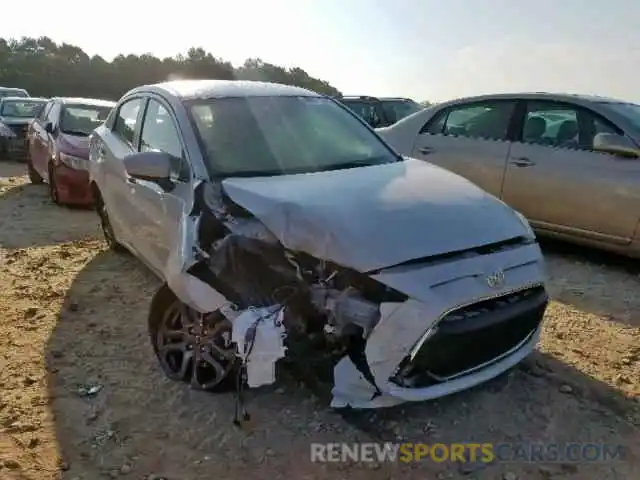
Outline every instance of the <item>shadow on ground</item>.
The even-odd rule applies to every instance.
[[[340,417],[295,380],[288,379],[282,388],[249,395],[249,409],[253,419],[241,430],[232,426],[234,396],[198,393],[163,377],[152,354],[146,330],[146,314],[152,294],[159,284],[133,257],[102,251],[87,261],[70,286],[46,350],[48,381],[55,418],[56,437],[70,477],[94,479],[124,474],[137,479],[154,472],[169,479],[252,478],[410,478],[423,479],[448,474],[437,478],[500,478],[506,470],[527,479],[560,478],[634,478],[630,471],[638,465],[637,459],[628,455],[622,462],[602,464],[557,463],[552,465],[525,464],[459,465],[428,463],[399,466],[359,466],[316,464],[309,462],[310,442],[403,441],[435,443],[464,442],[596,442],[629,447],[640,442],[639,430],[628,420],[638,405],[608,386],[547,355],[538,352],[516,370],[479,388],[434,402]]]
[[[88,261],[73,280],[46,348],[49,394],[53,400],[56,436],[70,478],[97,479],[125,471],[133,479],[154,473],[172,479],[194,480],[216,478],[343,478],[335,474],[342,466],[312,464],[309,460],[310,442],[341,441],[361,434],[343,422],[294,381],[286,381],[284,385],[258,394],[248,393],[248,406],[252,419],[242,430],[232,425],[235,402],[232,394],[215,395],[192,391],[185,385],[167,380],[159,370],[147,336],[146,316],[151,296],[160,283],[130,255],[102,251]],[[349,478],[369,478],[369,468],[362,467],[349,471]],[[97,391],[92,394],[86,392],[93,387]]]
[[[87,237],[96,237],[100,235],[98,216],[90,210],[72,209],[53,204],[49,198],[46,185],[35,185],[24,183],[24,179],[11,179],[1,178],[5,165],[0,164],[0,237],[2,241],[1,246],[8,249],[17,248],[25,248],[58,244]]]

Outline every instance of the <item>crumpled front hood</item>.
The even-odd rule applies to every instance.
[[[460,176],[428,163],[413,159],[376,166],[307,174],[247,178],[231,178],[223,181],[223,188],[230,199],[253,214],[269,228],[285,247],[364,272],[399,264],[408,260],[471,248],[527,234],[527,230],[511,208]]]

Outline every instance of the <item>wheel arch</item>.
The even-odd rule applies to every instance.
[[[154,294],[151,301],[148,316],[149,335],[154,335],[160,319],[164,310],[172,304],[177,298],[176,296],[170,288],[167,283],[164,283]],[[154,347],[155,349],[155,342]]]
[[[93,179],[90,183],[90,189],[92,196],[94,204],[97,207],[101,206],[101,205],[103,201],[101,192],[97,184]]]

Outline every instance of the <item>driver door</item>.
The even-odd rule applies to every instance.
[[[169,106],[160,99],[150,98],[144,112],[140,134],[139,151],[162,151],[171,155],[176,162],[172,174],[172,189],[166,190],[154,182],[130,178],[128,179],[133,203],[139,219],[139,228],[135,236],[135,247],[149,262],[151,267],[158,272],[164,272],[169,256],[180,240],[178,236],[180,223],[184,215],[187,215],[192,201],[193,189],[189,164],[186,157],[186,149],[175,119]]]
[[[32,166],[43,178],[47,178],[47,165],[49,153],[49,135],[45,129],[46,125],[51,119],[51,114],[56,105],[56,101],[50,101],[45,107],[38,118],[31,123],[29,138],[28,140]]]

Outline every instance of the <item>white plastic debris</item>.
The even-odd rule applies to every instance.
[[[246,367],[247,383],[250,388],[254,388],[275,383],[276,378],[275,369],[275,363],[286,355],[286,348],[283,341],[286,336],[285,328],[283,324],[283,309],[280,305],[271,307],[245,310],[233,320],[232,341],[236,343],[238,350],[238,354]]]

